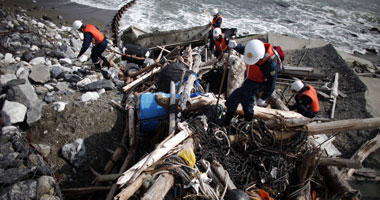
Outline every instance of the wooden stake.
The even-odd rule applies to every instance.
[[[339,73],[336,73],[335,76],[334,85],[333,83],[332,91],[330,97],[333,98],[333,103],[332,110],[330,118],[334,118],[335,109],[336,105],[337,98],[339,94],[338,91],[338,87]]]
[[[222,78],[219,89],[217,100],[216,104],[218,107],[221,92],[223,87],[224,80],[226,75],[226,73],[228,66],[230,56],[232,49],[233,48],[229,48],[228,54],[225,65],[223,72]]]

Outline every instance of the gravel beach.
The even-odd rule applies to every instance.
[[[16,13],[22,9],[26,10],[30,15],[37,18],[46,17],[50,18],[51,21],[58,25],[62,25],[71,26],[73,21],[77,19],[80,19],[84,21],[84,23],[89,23],[93,24],[97,26],[108,34],[111,30],[111,21],[116,12],[115,10],[111,10],[99,9],[70,2],[66,0],[38,0],[34,3],[29,0],[1,0],[0,4],[4,11],[12,11]]]

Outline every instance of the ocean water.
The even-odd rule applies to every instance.
[[[238,34],[252,33],[259,34],[271,32],[309,39],[322,39],[331,43],[340,50],[350,53],[356,51],[360,53],[366,53],[366,49],[376,50],[379,54],[380,46],[380,33],[376,31],[370,31],[371,28],[375,28],[380,29],[380,0],[284,0],[280,1],[270,0],[236,0],[232,1],[226,0],[137,0],[136,4],[127,10],[124,14],[120,22],[121,24],[120,28],[123,29],[133,25],[147,31],[166,30],[172,30],[207,24],[211,17],[208,12],[213,8],[217,8],[224,17],[223,27],[238,29]],[[116,11],[130,1],[116,0],[69,0],[72,2],[98,8],[105,9],[114,10]]]

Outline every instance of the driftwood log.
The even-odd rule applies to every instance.
[[[326,181],[325,180],[326,185],[329,189],[329,193],[335,196],[331,196],[327,199],[341,199],[343,195],[347,197],[342,199],[344,199],[358,200],[361,199],[357,197],[358,191],[357,191],[351,187],[347,180],[347,176],[336,167],[330,166],[323,167],[323,166],[318,168],[321,175],[323,175]]]
[[[114,197],[114,200],[126,200],[133,196],[136,191],[140,188],[143,183],[144,180],[147,175],[146,173],[142,173],[137,179],[122,190],[118,195]]]
[[[272,94],[269,100],[269,103],[275,107],[276,108],[280,110],[289,111],[289,109],[281,99],[281,96],[278,94],[280,94],[279,90],[275,90]]]
[[[164,199],[168,191],[173,187],[174,183],[174,178],[171,174],[167,173],[164,173],[160,175],[155,182],[144,195],[141,199],[144,200],[160,200]]]
[[[123,87],[123,89],[125,92],[129,90],[136,85],[146,80],[146,79],[160,71],[160,68],[157,67],[162,66],[158,64],[156,67],[157,68],[152,69],[152,70],[141,77],[133,81],[127,85]]]
[[[275,109],[259,107],[260,106],[255,106],[254,109],[254,117],[257,118],[266,120],[289,119],[300,118],[304,119],[305,117],[300,114],[296,112],[290,111],[284,111]],[[186,112],[197,110],[205,106],[213,104],[216,104],[217,99],[216,98],[213,94],[209,93],[207,93],[207,94],[189,99]],[[156,102],[161,106],[167,109],[168,109],[169,103],[169,98],[161,94],[156,94],[155,97]],[[241,106],[242,105],[238,105],[237,113],[243,115],[243,110]],[[225,100],[221,100],[219,103],[224,104]]]
[[[192,134],[192,131],[191,131],[186,123],[179,123],[178,127],[182,130],[172,137],[167,139],[160,148],[156,150],[150,154],[146,156],[122,174],[124,175],[122,176],[118,179],[117,184],[122,186],[129,183],[134,181],[135,177],[140,175],[140,173],[159,160],[165,155],[173,148],[182,142]]]
[[[222,165],[215,160],[214,159],[211,165],[212,170],[218,178],[221,181],[223,185],[227,185],[227,188],[230,190],[236,189],[237,188],[231,179],[229,175],[228,171],[225,170]]]
[[[360,161],[351,159],[337,158],[320,158],[318,165],[321,166],[333,166],[347,168],[358,169],[362,167],[362,165]]]
[[[380,134],[377,134],[374,138],[364,143],[354,154],[351,158],[351,160],[354,160],[361,163],[360,164],[368,157],[368,155],[380,148]],[[355,171],[355,169],[349,169],[347,172],[347,176],[350,177],[352,176]]]
[[[368,118],[364,119],[352,119],[335,121],[322,123],[310,123],[304,126],[304,130],[309,134],[307,135],[329,134],[333,133],[346,131],[363,130],[378,128],[380,127],[380,118]],[[282,137],[282,139],[288,139],[294,136],[297,133],[294,131],[286,131],[282,133],[282,136],[279,135],[276,136],[276,140]]]

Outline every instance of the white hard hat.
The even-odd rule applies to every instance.
[[[75,20],[73,23],[73,27],[75,30],[79,30],[83,24],[80,20]]]
[[[213,31],[213,37],[216,37],[222,34],[222,32],[220,28],[215,28]]]
[[[291,86],[291,89],[296,91],[298,92],[304,87],[304,83],[300,80],[297,80],[293,82]]]
[[[215,8],[210,11],[211,15],[214,15],[218,14],[218,9]]]
[[[251,65],[256,64],[259,60],[263,58],[265,54],[265,49],[264,44],[262,41],[255,39],[248,42],[245,47],[244,54],[244,60],[246,64]]]

